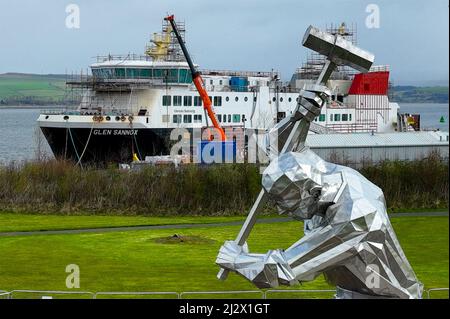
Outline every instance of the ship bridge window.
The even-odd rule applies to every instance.
[[[153,77],[156,78],[163,78],[164,74],[163,75],[163,70],[161,69],[153,69]]]
[[[215,96],[214,99],[214,106],[222,106],[222,97],[220,96]]]
[[[171,106],[171,96],[169,95],[163,95],[162,105],[165,106]]]
[[[184,96],[183,102],[184,106],[192,106],[192,96]]]
[[[176,106],[182,106],[182,96],[173,96],[173,105]]]
[[[348,114],[349,116],[349,121],[352,121],[352,114]]]
[[[344,96],[342,95],[337,95],[337,101],[343,103]]]
[[[125,69],[123,68],[116,68],[115,71],[115,76],[118,78],[125,78]]]
[[[179,83],[191,83],[192,81],[192,75],[190,71],[191,70],[185,69],[179,69]]]
[[[228,114],[228,122],[231,123],[231,114]]]
[[[173,116],[173,123],[181,123],[182,117],[182,115],[176,114],[174,115]]]
[[[239,114],[233,114],[233,123],[239,123],[241,118],[241,115]]]
[[[202,101],[200,96],[194,96],[194,106],[202,106]]]
[[[292,98],[290,96],[288,99],[288,102],[292,102]]]
[[[221,122],[222,122],[222,115],[220,114],[218,114],[218,121]]]
[[[340,114],[334,114],[334,121],[340,121],[341,119],[341,118]]]
[[[325,120],[325,114],[320,114],[319,116],[319,120],[320,122],[324,122]]]
[[[151,70],[149,69],[140,69],[140,77],[143,78],[151,78]]]
[[[192,115],[188,114],[190,115],[184,115],[183,118],[183,122],[186,123],[192,123]]]
[[[223,80],[219,80],[219,85],[223,85]]]
[[[202,121],[202,115],[194,115],[194,123],[201,123]]]
[[[110,68],[102,68],[98,69],[92,69],[92,74],[93,72],[94,77],[101,78],[112,78],[114,75],[114,69]]]
[[[342,121],[348,121],[348,114],[342,114]]]
[[[127,68],[126,71],[126,76],[129,78],[138,78],[140,77],[139,72],[141,70],[132,68]]]
[[[178,81],[178,70],[176,69],[167,69],[169,70],[165,70],[164,79],[167,82],[173,83],[177,83]]]

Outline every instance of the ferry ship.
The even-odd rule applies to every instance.
[[[202,106],[202,102],[193,84],[189,68],[169,24],[164,20],[161,33],[154,34],[143,55],[110,55],[97,57],[97,61],[90,66],[91,74],[69,79],[66,84],[73,90],[81,90],[81,102],[77,108],[57,111],[42,111],[38,119],[38,123],[56,158],[68,158],[80,162],[130,162],[134,156],[143,159],[147,156],[167,155],[170,151],[172,131],[177,128],[185,129],[191,135],[194,129],[205,130],[209,123]],[[283,82],[278,71],[255,72],[212,70],[201,70],[205,87],[209,94],[218,120],[229,138],[240,141],[241,146],[246,143],[245,135],[248,130],[265,131],[293,112],[297,104],[299,93],[305,83],[315,81],[325,61],[319,54],[311,54],[303,65],[295,71],[290,81]],[[334,92],[311,127],[312,133],[392,132],[403,130],[408,126],[399,114],[399,105],[389,101],[389,67],[378,65],[365,74],[355,73],[341,66],[335,71],[327,85]],[[327,32],[340,34],[355,43],[355,28],[342,25],[327,27]],[[184,40],[185,24],[176,22]]]

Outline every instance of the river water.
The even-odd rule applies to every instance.
[[[52,157],[51,151],[45,139],[38,129],[36,120],[40,112],[39,108],[28,109],[14,108],[0,108],[0,164],[14,162],[18,162],[35,159],[38,154]],[[417,113],[421,114],[421,125],[422,129],[439,129],[443,131],[449,131],[449,104],[426,104],[412,103],[410,104],[400,104],[400,109],[401,113]],[[439,122],[442,115],[444,118],[444,123]]]

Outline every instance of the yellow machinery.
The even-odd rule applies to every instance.
[[[171,42],[171,34],[172,30],[170,26],[169,26],[165,32],[161,33],[154,33],[151,41],[153,45],[146,48],[145,54],[151,57],[154,61],[163,60],[168,54],[168,52],[169,46]]]

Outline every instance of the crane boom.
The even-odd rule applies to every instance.
[[[202,100],[204,108],[208,116],[211,120],[213,125],[220,135],[221,141],[226,141],[225,133],[223,129],[218,122],[214,112],[212,109],[212,104],[207,92],[203,85],[203,80],[199,71],[195,67],[189,54],[182,38],[178,30],[176,23],[174,19],[174,15],[170,15],[165,18],[166,21],[169,21],[172,27],[172,30],[176,36],[190,69],[192,76],[193,82]]]

